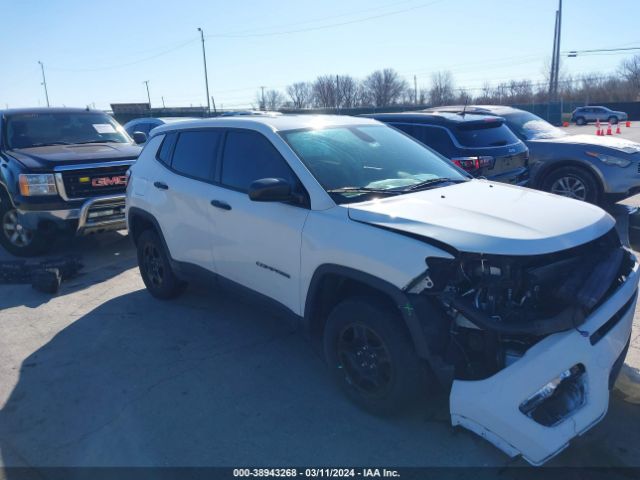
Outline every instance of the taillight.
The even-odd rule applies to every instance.
[[[491,167],[493,164],[494,158],[490,156],[478,156],[474,157],[455,157],[450,160],[458,166],[466,171],[472,171],[487,167]]]

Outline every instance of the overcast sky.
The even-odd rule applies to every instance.
[[[161,106],[163,96],[167,106],[206,105],[201,48],[197,26],[205,30],[210,89],[218,107],[241,108],[251,105],[260,86],[282,89],[295,81],[312,80],[319,74],[349,74],[361,79],[375,69],[393,67],[410,81],[417,75],[419,87],[428,87],[432,71],[451,70],[457,87],[480,88],[484,83],[526,78],[539,83],[551,55],[556,0],[182,0],[178,1],[104,0],[0,0],[0,108],[45,105],[38,60],[44,63],[52,106],[83,106],[94,103],[99,108],[108,108],[111,102],[146,102],[145,80],[149,80],[152,106]],[[562,50],[640,46],[640,0],[564,0]],[[625,55],[602,54],[563,59],[564,70],[572,74],[614,71]]]

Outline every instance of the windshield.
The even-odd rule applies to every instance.
[[[567,134],[539,117],[528,112],[512,114],[505,116],[508,125],[514,132],[528,140],[544,139],[561,137]]]
[[[454,182],[466,181],[470,178],[450,164],[448,160],[402,133],[385,125],[366,125],[287,131],[280,133],[319,182],[339,203],[345,201],[363,200],[362,195],[383,194],[399,194],[414,191],[418,187],[432,188]]]
[[[131,141],[119,124],[109,116],[103,113],[92,112],[82,113],[52,113],[36,113],[14,114],[6,117],[6,138],[9,149],[17,149],[51,145],[56,145],[111,142],[116,143],[130,143]]]

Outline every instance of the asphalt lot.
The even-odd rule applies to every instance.
[[[395,419],[375,418],[357,409],[332,385],[322,361],[302,336],[283,320],[226,295],[191,287],[180,299],[163,303],[148,295],[138,274],[133,246],[124,232],[92,237],[68,239],[56,246],[52,254],[81,253],[85,266],[81,275],[64,284],[56,296],[36,292],[29,285],[0,285],[0,466],[197,466],[286,465],[473,466],[526,465],[522,460],[512,461],[488,443],[468,431],[450,428],[445,395],[415,414]],[[640,406],[624,401],[620,392],[614,391],[609,413],[602,422],[549,464],[553,466],[640,466]],[[640,367],[640,316],[637,311],[628,363]],[[640,128],[631,128],[625,138],[636,135],[640,141]],[[640,197],[632,197],[625,204],[640,205]],[[588,133],[596,129],[591,127],[570,127]],[[10,258],[2,250],[0,260]]]

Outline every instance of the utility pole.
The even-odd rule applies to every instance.
[[[415,74],[413,78],[414,82],[414,102],[416,106],[418,103],[418,99],[417,82],[417,78]]]
[[[147,86],[146,87],[148,97],[149,109],[151,109],[151,103],[149,89],[149,80],[146,80],[141,83],[143,83]]]
[[[336,76],[336,81],[335,104],[336,111],[339,111],[340,101],[339,79],[339,75],[337,73]]]
[[[214,98],[215,97],[211,96],[211,102],[213,109],[214,113],[217,113],[216,105],[215,104]]]
[[[43,63],[39,60],[38,62],[41,68],[42,76],[42,84],[44,87],[45,95],[46,99],[47,107],[50,107],[50,104],[48,94],[47,86]]]
[[[261,86],[261,103],[260,110],[265,111],[266,109],[265,99],[264,92],[265,86]]]
[[[164,96],[161,96],[162,101],[163,109],[166,108],[165,103]]]
[[[206,89],[207,105],[207,114],[210,115],[211,111],[210,96],[209,92],[208,77],[206,57],[205,44],[204,33],[201,27],[197,29],[200,33],[202,45],[202,49],[204,69],[205,85]]]
[[[556,56],[556,66],[554,84],[554,91],[556,101],[558,98],[558,85],[559,81],[560,59],[561,31],[562,27],[562,0],[559,0],[558,14],[557,27],[557,33]]]
[[[558,92],[559,73],[560,65],[560,48],[561,32],[562,10],[562,0],[559,0],[559,6],[556,12],[552,59],[549,88],[549,95],[551,101],[557,100]]]

